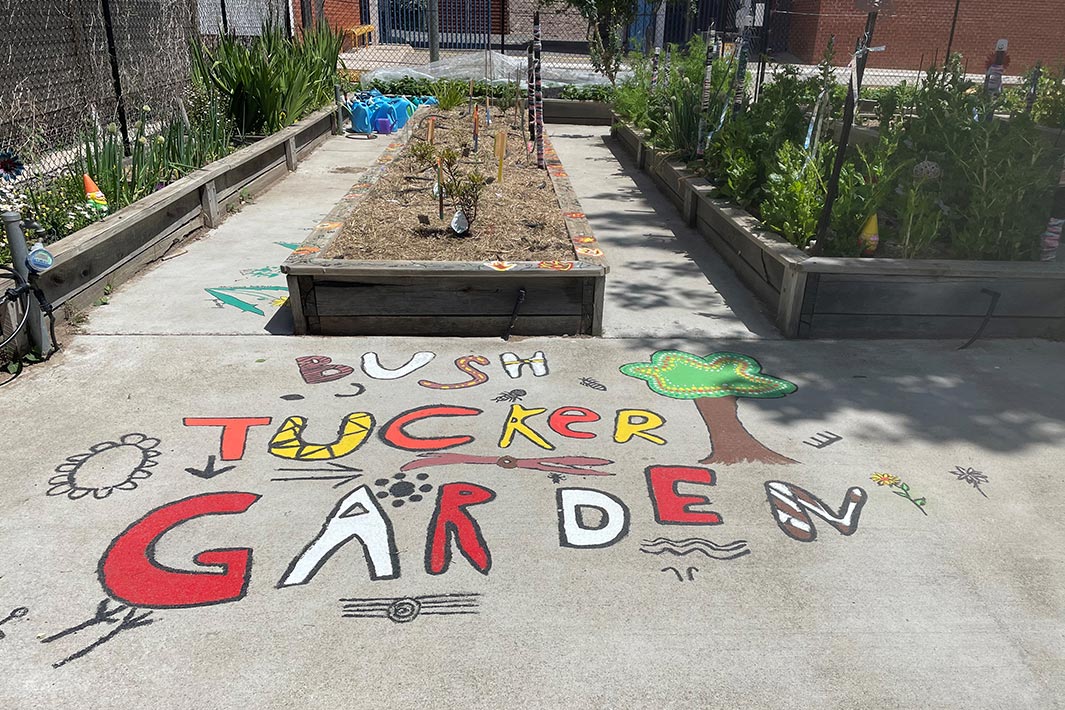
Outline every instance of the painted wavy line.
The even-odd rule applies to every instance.
[[[698,552],[712,559],[721,560],[731,560],[751,553],[750,548],[745,548],[729,552],[711,551],[698,546],[685,549],[674,549],[670,548],[656,549],[651,549],[641,548],[641,552],[658,555],[668,553],[679,557]]]
[[[705,546],[718,551],[730,551],[747,545],[747,541],[742,539],[731,542],[724,545],[720,545],[708,539],[692,538],[677,540],[673,540],[666,538],[658,538],[654,540],[645,540],[643,543],[644,546],[656,547],[660,545],[666,545],[678,548],[688,547],[696,544]]]

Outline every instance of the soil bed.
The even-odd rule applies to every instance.
[[[326,250],[326,258],[357,260],[522,261],[573,260],[575,256],[551,178],[535,166],[535,156],[526,157],[520,126],[513,125],[513,109],[505,116],[497,116],[491,127],[485,126],[482,106],[479,150],[473,151],[473,124],[465,106],[448,111],[417,112],[409,141],[396,154],[387,169],[373,185],[359,207],[346,219],[344,229]],[[414,156],[410,146],[427,141],[428,118],[435,115],[434,146],[438,149],[450,148],[460,155],[459,165],[463,174],[477,170],[491,182],[484,187],[473,224],[466,235],[456,235],[449,226],[456,208],[445,198],[444,220],[439,219],[438,201],[433,192],[436,170]],[[501,183],[495,181],[498,165],[494,157],[494,139],[499,130],[507,131],[507,151]]]

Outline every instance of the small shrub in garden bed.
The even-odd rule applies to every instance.
[[[1040,248],[1039,237],[1051,216],[1052,196],[1060,171],[1060,160],[1043,141],[1029,116],[1017,116],[1008,121],[990,120],[1003,106],[1006,99],[989,97],[965,78],[957,60],[944,70],[931,70],[915,96],[914,115],[896,119],[899,147],[892,160],[899,169],[892,201],[883,206],[893,216],[896,241],[907,246],[908,257],[941,256],[964,259],[1029,260],[1036,259]]]

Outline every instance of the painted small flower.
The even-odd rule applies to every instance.
[[[879,486],[896,486],[902,481],[898,476],[887,473],[875,473],[870,476],[870,479]]]
[[[24,164],[20,157],[11,150],[4,150],[0,152],[0,174],[6,180],[12,181],[19,177],[24,171]]]

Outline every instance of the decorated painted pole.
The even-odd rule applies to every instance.
[[[670,74],[671,52],[668,46],[667,46],[664,57],[662,72],[662,81],[663,87],[667,87],[670,83]]]
[[[657,86],[659,78],[659,65],[661,50],[661,48],[656,46],[653,54],[651,68],[651,76],[650,85],[651,91],[655,90]]]
[[[439,156],[437,159],[437,171],[438,213],[439,219],[444,219],[444,194],[443,177],[442,160]]]
[[[743,19],[743,25],[738,45],[736,49],[737,55],[737,65],[735,79],[735,90],[733,104],[733,110],[736,115],[743,111],[746,101],[746,78],[754,20],[753,13],[753,7],[750,7],[747,17]]]
[[[534,12],[533,38],[534,54],[535,108],[535,139],[537,168],[546,169],[543,135],[544,131],[543,110],[542,73],[541,61],[542,45],[540,18],[539,12]]]
[[[696,156],[702,158],[705,152],[706,118],[709,107],[716,39],[711,29],[706,47],[706,53],[703,84],[702,89],[697,139]]]
[[[535,58],[533,45],[530,43],[528,50],[526,104],[528,116],[528,132],[529,144],[526,150],[527,153],[531,153],[534,149],[535,137],[535,119],[536,111],[535,106],[534,83],[534,68]]]

